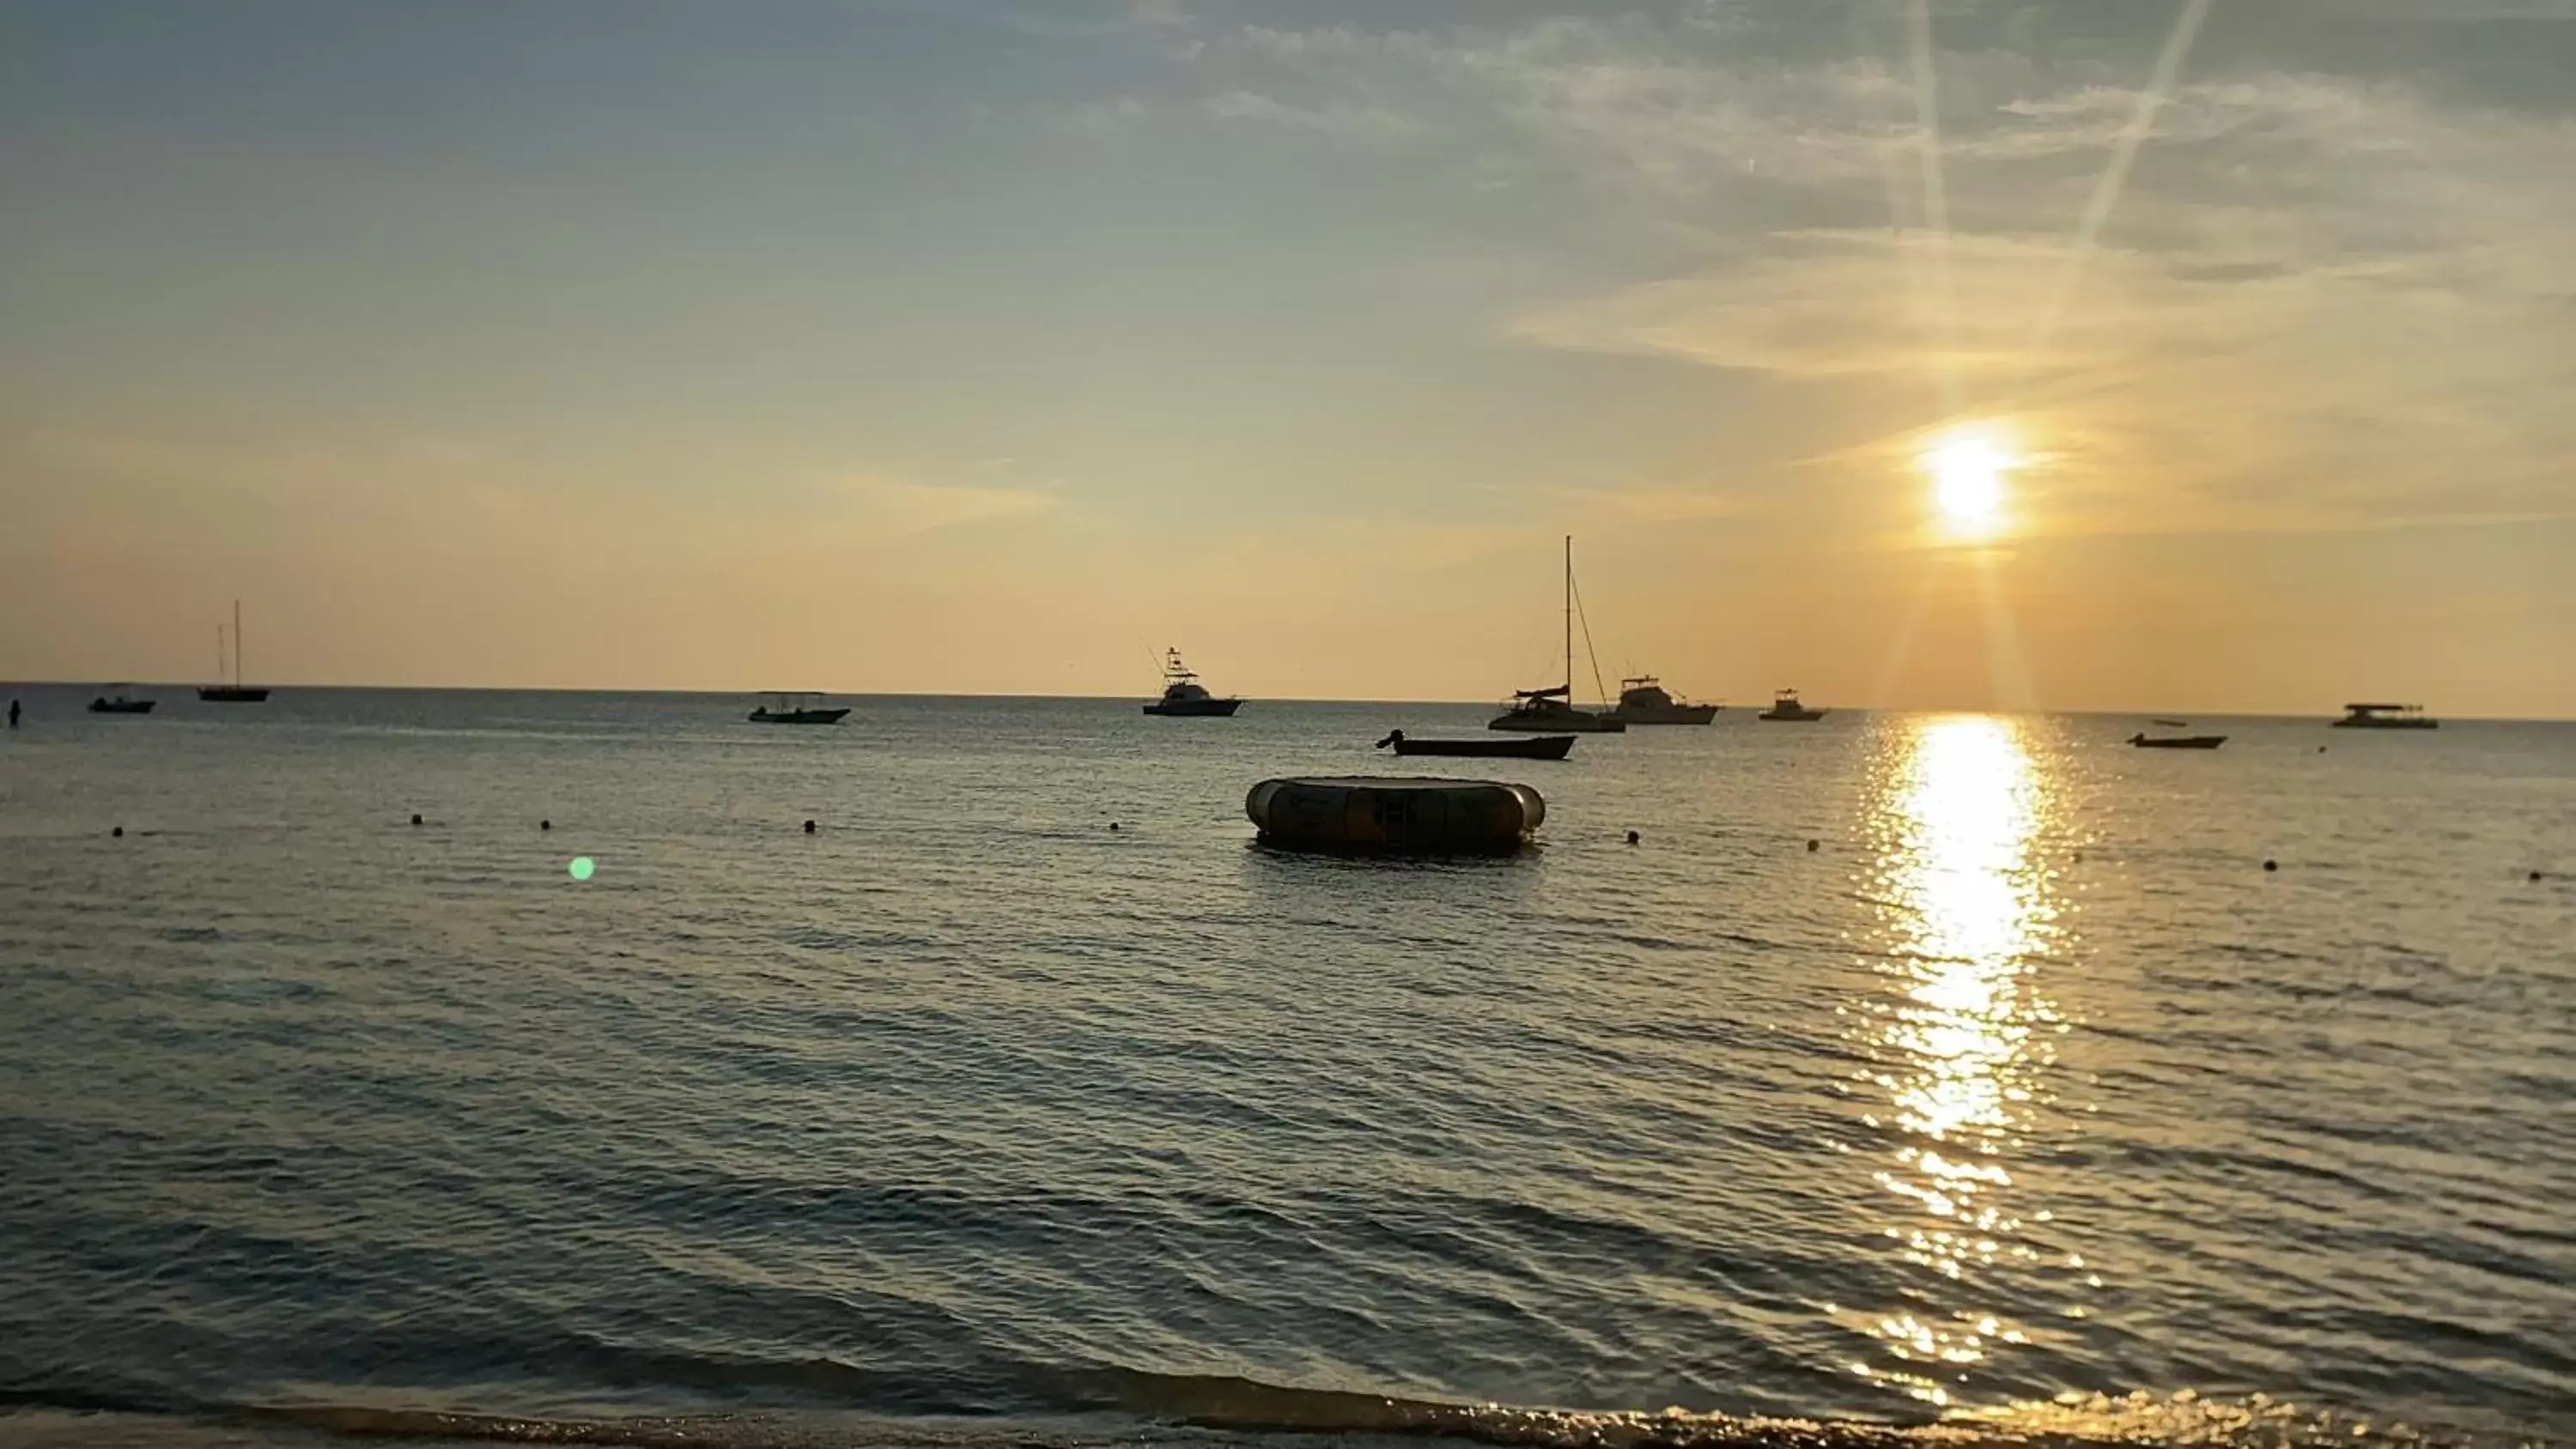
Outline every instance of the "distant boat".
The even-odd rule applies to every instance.
[[[1199,675],[1187,668],[1175,647],[1167,649],[1164,661],[1165,688],[1159,699],[1141,706],[1145,715],[1169,717],[1232,717],[1244,702],[1240,698],[1212,696],[1199,681]]]
[[[88,713],[107,715],[143,715],[152,712],[156,703],[153,699],[134,699],[125,693],[123,686],[110,686],[118,691],[114,694],[95,697],[87,706]]]
[[[217,624],[218,648],[218,681],[225,681],[227,652],[230,660],[229,681],[198,688],[197,695],[202,702],[247,703],[266,702],[271,691],[264,687],[246,686],[241,672],[242,636],[240,603],[237,598],[234,602],[234,620],[231,628],[230,649],[226,649],[224,626]]]
[[[1626,725],[1705,725],[1711,723],[1720,706],[1714,704],[1694,703],[1677,698],[1664,689],[1653,675],[1624,678],[1619,703],[1610,713],[1611,717]]]
[[[1597,713],[1574,707],[1572,701],[1571,642],[1577,608],[1571,557],[1571,536],[1565,539],[1564,606],[1564,683],[1554,687],[1514,691],[1512,707],[1487,723],[1490,730],[1544,733],[1623,733],[1628,725],[1610,713]]]
[[[2334,727],[2394,730],[2427,730],[2439,728],[2439,721],[2424,714],[2422,705],[2386,703],[2348,703],[2346,716],[2333,722]]]
[[[1829,712],[1824,709],[1813,709],[1803,706],[1795,689],[1776,690],[1773,705],[1756,716],[1759,720],[1781,722],[1810,722],[1822,719]]]
[[[2224,735],[2201,735],[2152,737],[2140,732],[2129,738],[2128,743],[2137,748],[2213,750],[2223,744],[2228,737]]]
[[[1377,742],[1377,748],[1391,748],[1397,756],[1416,756],[1564,760],[1576,741],[1573,735],[1537,736],[1515,739],[1418,740],[1409,738],[1399,729]]]
[[[2188,721],[2173,719],[2164,719],[2158,718],[2150,722],[2158,727],[2178,729],[2188,727]]]
[[[818,702],[823,696],[812,692],[770,692],[759,706],[746,717],[752,722],[793,725],[835,725],[851,712],[849,708],[821,706]]]

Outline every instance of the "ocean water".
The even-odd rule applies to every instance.
[[[149,719],[83,717],[85,691],[21,687],[29,723],[0,739],[0,1441],[266,1444],[364,1434],[632,1443],[1033,1445],[1439,1435],[1543,1446],[2098,1438],[2157,1443],[2576,1439],[2576,726],[2466,722],[2412,736],[2234,719],[2217,754],[2131,751],[2127,718],[1859,715],[1586,738],[1565,764],[1407,761],[1532,782],[1551,803],[1538,847],[1510,861],[1366,864],[1257,846],[1241,798],[1265,775],[1379,769],[1366,744],[1389,727],[1476,729],[1475,707],[1253,703],[1234,721],[1154,721],[1125,701],[863,698],[838,729],[762,729],[720,696],[288,690],[264,706],[203,706],[173,690]]]

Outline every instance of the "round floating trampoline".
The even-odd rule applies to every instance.
[[[1283,848],[1360,855],[1501,855],[1519,850],[1545,818],[1545,803],[1537,790],[1522,784],[1431,778],[1329,777],[1269,779],[1253,786],[1244,805],[1263,842]]]

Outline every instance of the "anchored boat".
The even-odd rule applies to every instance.
[[[751,722],[790,725],[834,725],[852,711],[847,707],[829,707],[818,703],[824,696],[813,692],[770,692],[747,717]]]
[[[1776,691],[1773,706],[1755,716],[1759,720],[1781,722],[1810,722],[1822,719],[1829,711],[1803,706],[1795,689],[1783,689]]]
[[[1711,723],[1720,706],[1715,704],[1693,703],[1675,696],[1663,688],[1653,675],[1624,678],[1619,703],[1611,712],[1611,717],[1627,725],[1705,725]]]
[[[2129,738],[2128,743],[2136,748],[2165,749],[2213,750],[2224,743],[2228,737],[2224,735],[2150,736],[2141,732]]]
[[[141,699],[133,698],[126,694],[123,686],[110,686],[118,691],[114,694],[95,697],[86,707],[89,713],[107,715],[142,715],[150,713],[157,702],[147,698]]]
[[[1490,730],[1548,733],[1624,733],[1627,724],[1610,714],[1583,710],[1572,705],[1571,644],[1577,609],[1571,558],[1571,536],[1565,539],[1564,598],[1564,649],[1565,683],[1549,688],[1514,691],[1512,707],[1487,723]]]
[[[1390,748],[1398,756],[1412,756],[1562,760],[1567,757],[1576,739],[1573,735],[1536,736],[1520,739],[1411,739],[1401,730],[1394,730],[1375,744],[1377,748]]]
[[[1143,714],[1170,717],[1232,717],[1244,702],[1239,698],[1213,696],[1200,684],[1198,674],[1186,668],[1176,647],[1167,650],[1164,663],[1165,688],[1160,699],[1142,706]]]
[[[242,634],[240,601],[236,598],[228,651],[224,625],[217,624],[218,654],[217,684],[197,688],[197,697],[204,702],[235,703],[259,703],[268,700],[269,688],[249,686],[244,683],[242,672]]]
[[[2436,730],[2441,722],[2424,714],[2422,704],[2408,704],[2356,702],[2346,704],[2347,715],[2333,722],[2334,727],[2394,730]]]

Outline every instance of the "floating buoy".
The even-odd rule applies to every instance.
[[[2529,872],[2528,880],[2535,882],[2541,881],[2544,877],[2544,872],[2535,869]]]
[[[2267,858],[2263,863],[2262,868],[2267,872],[2273,872],[2278,870],[2278,864],[2276,860]]]
[[[2084,858],[2083,853],[2079,850],[2072,853],[2072,859],[2074,863],[2082,863]]]
[[[1641,836],[1639,832],[1633,829],[1627,832],[1626,839],[1627,843],[1632,846],[1640,844]]]
[[[1811,838],[1806,841],[1805,848],[1808,853],[1816,853],[1820,848],[1820,840]]]
[[[414,827],[418,827],[424,824],[422,815],[418,813],[413,813],[409,818],[409,824]]]
[[[817,822],[810,818],[803,821],[802,828],[804,834],[814,834],[817,830]]]
[[[541,831],[550,831],[552,827],[550,819],[541,819],[540,824]]]
[[[1286,848],[1351,854],[1500,855],[1518,850],[1545,818],[1545,803],[1537,790],[1523,784],[1431,778],[1325,777],[1268,779],[1257,784],[1246,794],[1245,809],[1264,842]]]
[[[111,834],[113,838],[122,838],[125,834],[121,825],[112,828]]]
[[[1108,830],[1113,833],[1118,832],[1121,828],[1119,822],[1112,820],[1108,825]]]

